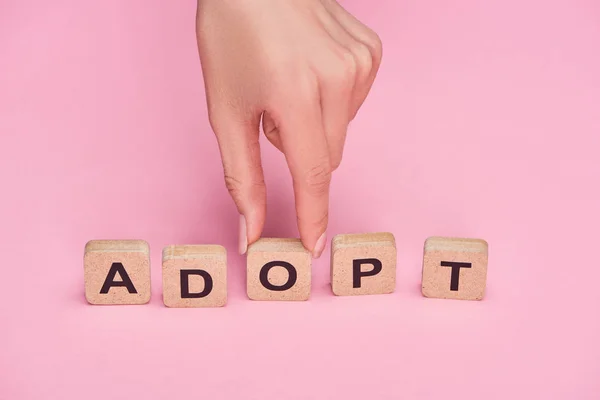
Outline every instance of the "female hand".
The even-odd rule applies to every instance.
[[[268,140],[284,154],[292,176],[299,233],[303,244],[317,259],[325,248],[331,173],[340,165],[348,125],[364,101],[376,76],[382,58],[382,45],[377,35],[347,12],[334,0],[198,0],[197,21],[198,45],[204,80],[210,124],[216,135],[222,159],[226,185],[240,213],[240,253],[245,253],[248,245],[261,237],[266,215],[266,194],[259,148],[259,130],[261,121]]]

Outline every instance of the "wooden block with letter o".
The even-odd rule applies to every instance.
[[[488,245],[486,241],[478,239],[431,237],[425,241],[422,277],[422,292],[424,296],[436,298],[471,300],[481,300],[484,296],[486,284],[488,257]]]
[[[337,235],[332,241],[331,260],[331,283],[333,294],[340,296],[382,294],[391,293],[395,290],[397,253],[394,236],[390,233],[384,232],[380,233],[354,234]]]
[[[311,255],[303,246],[299,239],[262,238],[249,246],[247,253],[247,293],[249,298],[253,300],[290,301],[301,301],[309,299],[311,287]]]
[[[90,304],[103,305],[122,304],[144,304],[149,302],[151,295],[150,262],[149,245],[144,240],[92,240],[85,245],[84,264],[85,297]]]
[[[220,307],[225,306],[227,299],[227,266],[226,251],[223,246],[215,245],[183,245],[181,246],[169,246],[164,248],[162,261],[163,273],[163,302],[168,307],[180,307],[184,308],[197,307]]]

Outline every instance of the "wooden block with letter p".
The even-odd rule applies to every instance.
[[[151,295],[150,262],[149,247],[147,242],[140,240],[92,240],[85,245],[84,264],[85,297],[90,304],[100,305],[125,304],[144,304],[149,302]]]
[[[169,246],[164,248],[162,261],[163,273],[163,301],[165,306],[186,308],[197,307],[220,307],[225,306],[227,299],[227,268],[226,251],[223,246],[215,245],[184,245],[180,246]]]
[[[249,298],[253,300],[292,301],[303,301],[309,299],[311,287],[311,255],[304,247],[299,239],[262,238],[249,246],[247,253],[247,293]]]
[[[470,300],[481,300],[484,296],[486,284],[488,257],[488,245],[486,241],[478,239],[458,238],[430,237],[425,241],[422,276],[422,292],[424,296],[436,298]]]
[[[332,239],[331,262],[331,284],[333,293],[339,296],[385,294],[395,291],[396,279],[397,252],[393,234],[385,232],[380,233],[354,234],[338,235]]]

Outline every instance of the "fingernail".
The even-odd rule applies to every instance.
[[[321,255],[325,247],[326,241],[326,233],[324,232],[317,241],[313,251],[313,258],[319,258]]]
[[[247,229],[246,220],[244,216],[240,214],[239,229],[239,251],[240,255],[242,255],[246,253],[247,249]]]

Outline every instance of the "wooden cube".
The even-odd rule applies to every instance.
[[[309,299],[311,287],[311,255],[303,246],[299,239],[262,238],[249,246],[247,253],[247,293],[249,298],[253,300],[288,301],[301,301]]]
[[[354,234],[337,235],[332,239],[331,262],[331,283],[333,294],[340,296],[383,294],[391,293],[395,290],[397,253],[394,236],[390,233],[384,232],[380,233]]]
[[[436,298],[471,300],[481,300],[484,296],[486,284],[488,257],[488,245],[486,241],[478,239],[431,237],[425,241],[422,276],[422,292],[424,296]]]
[[[149,246],[147,242],[140,240],[92,240],[85,245],[84,264],[85,296],[90,304],[102,305],[125,304],[144,304],[149,302],[151,295],[150,262]]]
[[[163,301],[165,306],[186,308],[195,307],[220,307],[225,306],[227,299],[227,260],[225,247],[217,245],[182,245],[180,246],[168,246],[163,249],[162,263],[163,281]]]

